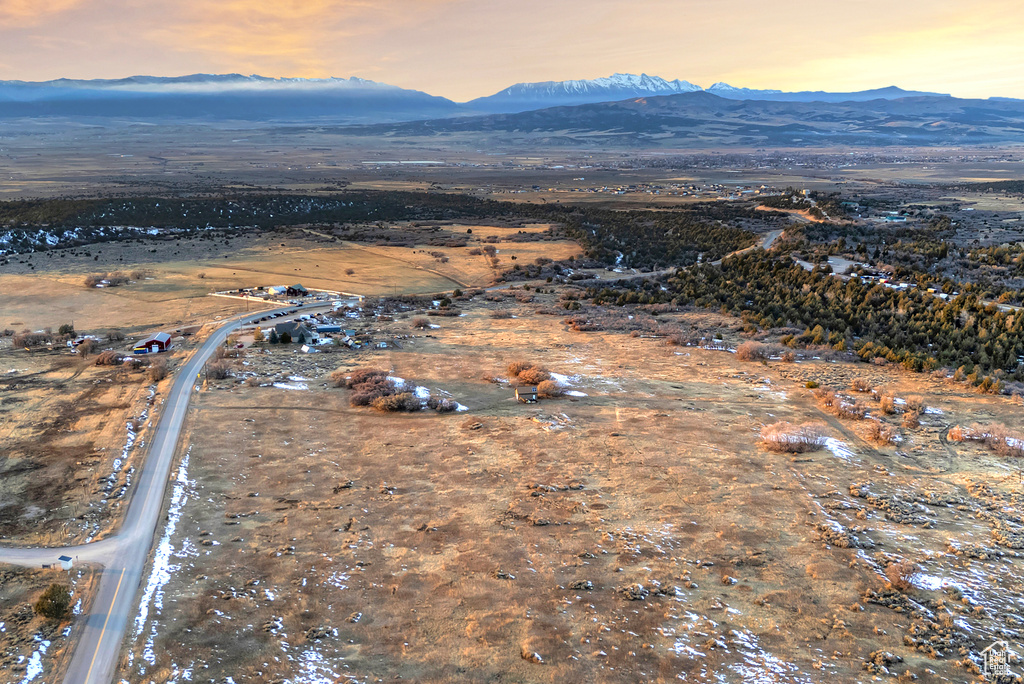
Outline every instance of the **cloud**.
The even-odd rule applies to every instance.
[[[85,0],[48,0],[44,2],[38,2],[34,0],[0,0],[0,24],[7,26],[22,26],[43,24],[54,15],[61,14],[82,4]]]
[[[847,0],[843,2],[734,0],[303,0],[50,0],[0,0],[0,78],[112,77],[143,73],[172,76],[199,71],[257,73],[268,76],[359,76],[462,100],[492,93],[517,81],[604,77],[616,71],[644,72],[709,85],[718,79],[753,88],[816,89],[854,89],[890,85],[975,95],[994,94],[1024,97],[1024,28],[1017,20],[1020,0]]]

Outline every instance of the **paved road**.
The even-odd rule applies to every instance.
[[[238,315],[232,318],[211,335],[178,372],[164,405],[145,463],[138,478],[120,530],[117,534],[101,541],[78,546],[59,548],[0,548],[0,561],[34,568],[44,563],[55,563],[58,556],[64,554],[77,558],[79,562],[92,562],[105,566],[90,613],[74,623],[74,635],[78,642],[65,678],[65,684],[109,684],[115,671],[122,641],[136,611],[135,600],[153,543],[181,430],[198,375],[206,362],[231,331],[243,324],[252,322],[265,315],[266,311]],[[329,305],[304,306],[303,312],[329,307]]]

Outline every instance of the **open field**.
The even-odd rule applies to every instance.
[[[60,623],[47,620],[35,614],[32,606],[46,588],[52,583],[62,584],[70,590],[74,615],[80,615],[88,611],[98,574],[91,568],[74,568],[70,573],[57,569],[28,570],[0,564],[0,679],[7,682],[33,681],[45,672],[50,681],[56,681],[67,665],[74,642],[70,637],[73,629],[68,620]]]
[[[129,350],[132,338],[160,329],[173,330],[215,321],[245,308],[243,301],[207,296],[210,291],[302,281],[308,286],[379,294],[437,292],[463,285],[487,285],[498,271],[483,254],[469,255],[470,249],[429,246],[419,249],[330,242],[300,230],[295,235],[234,238],[216,242],[202,239],[120,242],[47,252],[34,270],[26,264],[9,264],[0,282],[1,326],[15,331],[53,328],[73,322],[78,332],[99,336],[99,349]],[[162,401],[162,384],[148,380],[145,369],[95,365],[96,355],[84,359],[60,344],[26,351],[0,340],[0,435],[5,447],[0,463],[0,538],[9,543],[59,545],[101,538],[117,524],[120,507],[147,442],[147,432]],[[573,242],[499,242],[500,259],[532,261],[540,255],[564,258],[580,251]],[[85,288],[85,275],[115,271],[135,274],[137,279],[117,288]],[[514,238],[512,228],[452,226],[460,235],[476,228],[476,239]],[[186,338],[177,338],[177,350],[169,356],[171,368],[192,349]],[[113,342],[106,338],[115,329],[129,335],[126,341]],[[546,226],[526,226],[526,231],[544,231]]]
[[[439,328],[416,334],[405,317],[373,324],[387,335],[415,335],[398,349],[302,355],[281,347],[247,351],[231,379],[214,383],[199,396],[165,539],[169,545],[153,575],[163,604],[143,603],[149,617],[129,645],[121,675],[130,682],[182,678],[202,667],[204,678],[242,681],[670,681],[870,682],[885,668],[927,682],[965,682],[977,666],[966,658],[1016,626],[1022,568],[1014,510],[1020,503],[1017,466],[977,446],[946,441],[947,428],[980,420],[1022,428],[1019,407],[1008,398],[973,394],[958,385],[885,367],[815,361],[744,363],[733,354],[610,332],[570,333],[559,318],[534,314],[550,297],[539,294],[535,303],[460,302],[464,317],[432,319]],[[348,405],[348,391],[327,386],[331,369],[378,366],[437,395],[448,393],[469,411],[451,414],[385,414]],[[805,385],[809,380],[846,392],[854,379],[926,407],[917,426],[901,428],[903,442],[883,447],[867,439],[870,420],[841,420],[823,411]],[[503,375],[506,362],[522,358],[545,365],[578,395],[522,406],[507,384],[481,378]],[[757,444],[761,426],[780,420],[823,423],[829,439],[824,449],[798,456],[768,452]],[[728,319],[704,313],[664,316],[661,323],[701,329],[729,328]],[[904,559],[917,564],[903,590],[887,589],[886,567]],[[875,398],[865,393],[854,398],[888,423]],[[491,319],[496,307],[517,317]]]

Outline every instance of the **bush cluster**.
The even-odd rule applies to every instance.
[[[763,427],[759,438],[763,446],[772,451],[783,453],[802,453],[819,450],[826,442],[826,437],[823,426],[819,424],[807,423],[796,425],[786,422],[779,422]]]
[[[550,372],[539,365],[525,360],[517,360],[508,364],[506,369],[508,374],[510,383],[517,385],[525,385],[538,386],[542,383],[551,379]]]

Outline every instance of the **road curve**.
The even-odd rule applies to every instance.
[[[136,483],[121,527],[117,534],[101,541],[77,546],[57,548],[0,548],[0,561],[17,565],[37,567],[44,563],[54,563],[59,555],[66,554],[82,562],[93,562],[105,566],[89,614],[81,617],[73,624],[73,637],[78,641],[64,680],[65,684],[109,684],[115,671],[122,641],[134,614],[135,600],[148,559],[164,502],[164,497],[180,434],[197,378],[207,360],[235,328],[256,321],[268,312],[264,310],[235,316],[216,330],[178,371],[163,407],[146,459]],[[304,311],[322,308],[329,305],[304,307]]]

